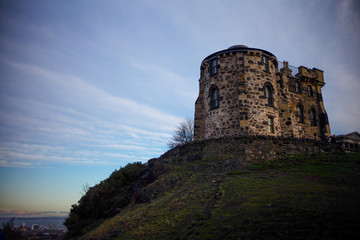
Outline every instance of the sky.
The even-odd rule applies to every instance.
[[[233,45],[245,45],[266,50],[274,54],[279,61],[287,60],[291,66],[304,66],[323,70],[326,84],[323,88],[323,95],[332,133],[338,135],[360,130],[360,0],[317,0],[309,1],[263,0],[186,0],[182,1],[168,0],[113,1],[109,0],[53,0],[0,0],[0,216],[36,216],[65,215],[80,198],[82,186],[87,185],[93,186],[108,177],[113,171],[130,163],[139,161],[144,163],[168,150],[166,143],[171,137],[177,125],[186,118],[193,118],[195,101],[197,97],[201,61],[210,54],[227,48]]]

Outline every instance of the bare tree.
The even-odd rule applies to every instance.
[[[97,212],[95,208],[95,201],[96,191],[94,187],[90,187],[89,183],[85,183],[87,184],[82,185],[82,189],[81,193],[83,198],[88,200],[85,201],[88,201],[89,205],[91,208],[91,210],[92,216],[96,218],[97,216]]]
[[[91,187],[90,187],[89,183],[85,183],[87,184],[83,184],[81,188],[81,191],[80,192],[82,196],[85,196],[88,191],[89,191]]]
[[[193,141],[194,131],[194,121],[191,119],[188,118],[183,121],[180,124],[177,128],[172,138],[167,144],[169,148],[173,148],[180,145]]]

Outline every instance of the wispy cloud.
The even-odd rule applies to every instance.
[[[62,89],[55,93],[54,99],[49,98],[36,100],[20,97],[1,94],[2,104],[0,110],[0,116],[2,123],[1,129],[5,134],[0,139],[2,145],[0,154],[1,166],[36,166],[43,162],[69,164],[108,164],[116,159],[131,161],[137,159],[144,161],[147,156],[151,157],[162,152],[157,148],[152,149],[151,145],[164,145],[170,137],[170,131],[182,119],[129,99],[111,95],[98,87],[80,78],[69,75],[56,73],[36,66],[2,59],[7,65],[29,76],[27,81],[31,81],[35,84],[40,82],[49,85],[48,89]],[[124,139],[139,139],[133,144],[123,144]],[[61,99],[76,99],[76,101],[66,101]]]
[[[30,211],[12,210],[0,210],[0,217],[49,217],[56,216],[63,217],[68,215],[70,213],[66,211]]]
[[[171,91],[174,95],[178,95],[184,97],[184,99],[190,99],[191,101],[197,97],[197,93],[196,84],[189,85],[188,81],[185,80],[181,75],[167,69],[152,62],[147,62],[141,61],[132,57],[129,61],[129,64],[138,69],[150,75],[155,81],[156,79],[159,85],[166,85],[168,91]],[[197,82],[192,80],[191,82]]]
[[[325,106],[329,115],[330,121],[330,125],[333,132],[339,134],[343,134],[348,133],[354,131],[360,131],[360,123],[359,125],[360,117],[360,95],[358,94],[360,91],[360,82],[354,70],[353,69],[349,69],[345,66],[338,63],[333,65],[333,67],[330,71],[332,81],[328,82],[324,89],[325,93],[326,93]]]
[[[100,88],[78,77],[70,75],[56,73],[33,65],[19,63],[9,60],[2,60],[13,67],[28,74],[37,76],[36,81],[42,81],[48,84],[51,80],[52,88],[61,89],[61,91],[57,93],[62,96],[67,96],[79,101],[78,104],[82,104],[83,110],[86,103],[88,109],[93,103],[98,109],[110,111],[114,113],[125,113],[121,116],[131,115],[131,119],[135,115],[144,118],[148,118],[157,122],[160,129],[163,127],[163,123],[172,124],[181,120],[178,118],[169,114],[164,113],[156,109],[129,99],[111,95]]]
[[[346,1],[341,1],[338,3],[336,11],[337,11],[336,22],[336,27],[342,31],[347,36],[342,36],[342,38],[351,39],[349,40],[354,40],[354,43],[359,45],[360,37],[360,33],[356,30],[360,29],[360,17],[359,13],[360,5],[358,1],[354,0],[348,0]]]

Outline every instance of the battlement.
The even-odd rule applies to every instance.
[[[301,66],[298,68],[298,72],[299,72],[297,76],[302,79],[306,79],[318,81],[321,84],[325,84],[323,75],[323,71],[316,68],[310,69],[307,68],[303,66]]]

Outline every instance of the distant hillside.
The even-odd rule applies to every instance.
[[[303,153],[296,152],[285,157],[277,152],[279,158],[264,158],[257,156],[252,160],[242,157],[242,152],[234,152],[238,147],[227,144],[227,140],[181,146],[168,152],[159,158],[150,160],[146,166],[138,164],[129,165],[133,172],[132,180],[115,190],[124,194],[126,201],[119,205],[117,214],[109,214],[110,217],[89,218],[87,230],[81,239],[360,239],[360,154],[315,153],[304,144],[293,145],[285,149],[301,149]],[[129,189],[133,191],[122,191],[123,188]],[[110,182],[111,177],[103,182]],[[137,171],[139,176],[134,180]],[[126,167],[118,171],[125,171]]]

